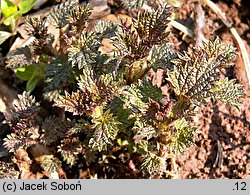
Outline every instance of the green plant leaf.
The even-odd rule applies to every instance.
[[[21,80],[28,81],[26,85],[26,90],[29,91],[33,91],[38,82],[44,78],[45,74],[45,70],[47,66],[46,64],[40,63],[35,65],[33,64],[29,66],[19,68],[15,70],[14,71],[17,77],[21,79]]]
[[[224,102],[228,102],[231,106],[235,106],[236,108],[240,110],[240,106],[242,105],[241,98],[242,97],[244,96],[244,92],[243,87],[241,84],[237,84],[235,79],[230,80],[227,78],[219,80],[215,83],[215,87],[210,90],[213,94],[212,96],[213,100],[219,99],[220,101]]]
[[[41,78],[40,79],[38,75],[37,77],[36,71],[35,71],[32,76],[28,81],[26,84],[26,90],[31,92],[32,91],[33,91],[37,84]]]
[[[155,71],[160,68],[165,69],[172,69],[173,67],[173,63],[170,61],[176,58],[177,56],[176,52],[172,49],[172,44],[170,43],[165,43],[161,45],[154,45],[148,55],[147,60],[149,63],[150,67]]]
[[[16,171],[14,167],[16,166],[12,163],[8,163],[3,161],[0,161],[0,178],[3,179],[18,179],[19,177],[19,173],[20,175],[19,171]]]
[[[29,46],[25,46],[25,47],[18,48],[12,52],[10,54],[7,58],[6,63],[6,68],[10,68],[14,70],[14,71],[18,71],[20,67],[27,67],[29,65],[33,64],[33,52]],[[20,70],[21,72],[21,69]]]
[[[13,14],[4,19],[4,24],[7,26],[11,26],[11,30],[13,33],[16,27],[16,23],[15,25],[17,19],[21,16],[21,14],[18,10],[18,12],[16,12]]]
[[[11,33],[4,31],[0,31],[0,45],[5,41],[11,36],[12,36],[12,33]]]
[[[34,65],[30,65],[30,66],[23,67],[15,69],[14,71],[17,77],[21,79],[21,80],[28,81],[32,76],[35,69]]]
[[[144,4],[148,5],[146,4],[148,4],[147,0],[136,0],[128,1],[123,0],[121,1],[124,7],[130,11],[133,9],[138,9],[138,7],[143,7]]]
[[[116,137],[119,131],[118,125],[122,124],[117,120],[117,117],[113,116],[113,114],[109,111],[111,110],[108,110],[105,112],[97,118],[94,118],[92,122],[93,122],[93,129],[95,129],[92,137],[89,142],[89,146],[92,148],[98,148],[98,150],[105,150],[108,144],[112,144],[112,141],[115,140]]]
[[[76,38],[72,39],[72,43],[70,46],[67,50],[69,58],[69,60],[72,64],[72,67],[77,66],[79,70],[87,66],[91,68],[91,64],[96,63],[95,58],[95,56],[96,58],[98,53],[97,48],[101,46],[101,43],[96,39],[96,35],[95,32],[91,32],[93,31],[90,32],[82,33],[79,38]]]
[[[141,166],[141,170],[145,170],[149,172],[151,176],[159,176],[163,173],[166,168],[166,163],[165,159],[151,152],[147,152],[146,154],[142,155],[143,162]]]
[[[176,154],[181,154],[185,152],[193,143],[194,145],[195,137],[197,134],[197,128],[193,126],[194,125],[187,123],[189,122],[184,119],[186,118],[179,118],[179,119],[175,121],[174,125],[175,131],[176,132],[171,135],[170,140],[171,140],[170,147],[171,148],[173,153]]]
[[[138,87],[140,91],[143,96],[143,101],[146,102],[147,102],[149,98],[154,100],[158,102],[159,101],[164,98],[164,95],[162,93],[160,88],[159,88],[150,81],[146,79],[142,79],[144,80],[139,80],[138,85]]]
[[[70,77],[72,74],[72,69],[70,65],[65,59],[65,57],[58,56],[58,58],[52,58],[51,62],[46,71],[46,77],[45,82],[46,84],[45,91],[49,91],[53,90],[58,89],[59,86],[62,85],[66,84],[70,78]]]
[[[229,45],[228,46],[220,41],[218,38],[213,41],[209,41],[208,43],[203,43],[202,47],[194,48],[192,52],[184,52],[184,54],[178,54],[178,58],[171,61],[175,64],[173,70],[167,72],[168,76],[167,80],[173,85],[175,93],[179,98],[186,97],[194,103],[194,104],[199,106],[209,101],[213,94],[212,95],[211,89],[213,89],[215,84],[219,79],[219,72],[221,68],[228,68],[233,65],[232,61],[235,56],[235,48]]]
[[[13,32],[15,31],[16,25],[16,23],[15,25],[17,19],[21,16],[21,14],[18,10],[18,9],[11,1],[7,0],[1,0],[1,10],[4,17],[3,21],[4,25],[9,26],[11,26],[11,30],[9,31]]]
[[[1,11],[5,19],[6,18],[10,16],[18,11],[17,7],[10,1],[8,0],[1,0]]]
[[[53,7],[47,18],[47,21],[51,24],[57,28],[61,28],[68,24],[67,15],[71,14],[70,13],[70,10],[73,10],[73,8],[78,2],[78,0],[69,0],[65,2],[60,4]]]
[[[20,0],[22,1],[18,4],[18,8],[19,8],[21,13],[24,14],[31,10],[34,5],[35,4],[37,0]]]
[[[5,148],[17,155],[16,151],[20,148],[26,151],[31,145],[44,144],[49,151],[38,162],[43,169],[50,172],[56,171],[62,164],[61,159],[68,165],[67,171],[74,173],[75,167],[84,167],[84,178],[106,178],[125,177],[167,178],[174,177],[177,172],[173,166],[175,157],[184,152],[193,144],[198,133],[198,129],[192,125],[192,116],[198,112],[196,108],[212,99],[221,101],[239,107],[243,89],[235,80],[221,79],[221,69],[231,67],[236,53],[234,48],[223,43],[219,39],[205,43],[201,46],[190,51],[176,50],[168,41],[167,37],[169,33],[168,22],[170,15],[169,8],[163,1],[141,0],[129,0],[131,7],[144,6],[139,10],[132,10],[137,19],[121,19],[119,24],[103,21],[98,22],[91,31],[88,17],[91,11],[86,3],[81,8],[78,0],[69,0],[52,8],[52,12],[45,18],[27,18],[25,29],[29,35],[35,38],[31,43],[12,52],[7,57],[5,67],[15,71],[17,77],[25,81],[27,90],[13,102],[10,118],[7,122],[12,132],[3,139]],[[9,28],[16,30],[17,21],[15,19],[29,9],[35,0],[19,0],[20,4],[15,12],[3,19],[10,24]],[[47,30],[47,22],[53,24],[60,31],[60,44],[54,44],[54,38]],[[164,74],[160,78],[162,86],[154,85],[153,71],[157,72],[160,68]],[[35,89],[40,91],[41,106],[29,92]],[[108,47],[108,51],[104,51],[102,47]],[[1,161],[0,163],[0,178],[1,176]],[[165,87],[164,94],[161,87]]]

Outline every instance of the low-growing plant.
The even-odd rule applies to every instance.
[[[37,0],[22,0],[18,1],[15,5],[12,1],[8,0],[2,0],[0,1],[1,13],[1,20],[0,24],[4,24],[7,27],[9,27],[7,31],[1,29],[0,32],[0,45],[11,36],[15,35],[16,32],[15,31],[17,27],[17,22],[22,15],[25,14],[32,9]]]
[[[41,73],[40,83],[36,87],[43,91],[43,97],[39,97],[40,103],[36,102],[35,97],[28,92],[23,92],[14,103],[12,118],[8,122],[13,132],[5,138],[5,146],[15,155],[17,150],[22,149],[28,150],[35,145],[42,145],[54,151],[53,155],[48,155],[40,164],[43,169],[49,171],[55,171],[65,164],[73,167],[79,163],[90,169],[92,176],[96,174],[98,178],[119,178],[119,166],[128,165],[132,162],[140,173],[137,177],[149,178],[171,178],[171,164],[176,156],[181,154],[193,144],[198,131],[192,124],[192,118],[199,107],[212,100],[221,100],[239,108],[241,103],[240,99],[243,95],[242,86],[234,80],[220,78],[220,69],[232,67],[236,49],[221,42],[218,38],[188,52],[184,51],[175,51],[168,39],[169,32],[168,27],[170,12],[170,7],[159,3],[151,7],[153,11],[141,10],[131,22],[122,20],[118,23],[106,21],[98,21],[90,31],[88,27],[91,10],[88,4],[79,5],[76,0],[71,0],[56,6],[46,18],[27,18],[27,33],[36,38],[30,45],[16,50],[9,58],[7,62],[7,68],[18,69],[23,68],[30,71],[32,75]],[[153,84],[149,71],[164,70],[164,79],[169,90],[169,94],[163,94],[160,88]],[[47,27],[48,23],[60,29],[60,47],[54,48],[52,44],[54,40],[52,34],[48,34]],[[112,51],[107,53],[100,50],[103,39],[109,39],[112,45]],[[56,108],[62,109],[62,114],[52,111]]]

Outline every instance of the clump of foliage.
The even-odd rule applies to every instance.
[[[0,161],[0,179],[18,179],[19,173],[19,172],[15,170],[15,167],[13,163],[8,163]]]
[[[20,17],[30,11],[36,2],[38,0],[21,0],[14,3],[12,1],[8,0],[2,0],[0,1],[1,13],[1,18],[0,25],[2,25],[0,29],[0,45],[11,36],[16,34],[16,32],[15,31],[18,25],[17,24]],[[5,30],[2,30],[2,26],[4,28],[5,26]],[[6,26],[8,30],[6,31]]]
[[[5,145],[14,155],[19,148],[28,149],[34,145],[40,144],[56,151],[41,163],[41,167],[48,171],[55,171],[65,164],[73,166],[80,162],[100,178],[107,177],[120,177],[116,175],[106,175],[116,169],[116,165],[128,164],[134,162],[144,178],[148,177],[155,178],[168,177],[171,172],[171,159],[182,153],[193,144],[197,133],[197,128],[192,125],[191,119],[198,107],[212,100],[221,100],[239,108],[243,94],[242,86],[237,84],[235,80],[220,79],[220,69],[230,67],[235,56],[235,50],[232,46],[222,43],[218,38],[188,52],[180,52],[173,50],[172,44],[168,42],[168,19],[170,15],[170,8],[166,5],[159,4],[152,6],[152,10],[141,10],[136,18],[131,21],[122,21],[118,24],[106,21],[99,21],[91,30],[87,29],[91,12],[88,4],[79,5],[77,1],[71,0],[56,6],[46,18],[27,18],[27,32],[36,39],[28,46],[18,49],[9,58],[7,67],[12,69],[18,74],[28,75],[36,79],[27,78],[28,82],[35,83],[30,89],[37,87],[43,90],[43,95],[40,105],[29,92],[24,92],[14,104],[13,117],[8,122],[14,132],[5,138]],[[148,71],[162,69],[166,72],[165,79],[169,87],[170,95],[163,94],[160,88],[153,84]],[[53,48],[53,35],[48,34],[47,28],[48,22],[61,30],[60,47]],[[107,54],[99,49],[104,38],[110,39],[114,49]],[[54,108],[62,109],[62,115],[50,111]],[[46,102],[51,102],[52,107],[47,109],[42,106]],[[35,75],[39,74],[39,80]]]

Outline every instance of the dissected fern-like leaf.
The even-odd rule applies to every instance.
[[[62,163],[61,162],[60,160],[52,155],[45,155],[45,157],[41,163],[41,167],[46,171],[54,172],[58,170],[60,168],[61,168]]]
[[[4,140],[4,144],[3,144],[5,148],[7,148],[9,152],[11,152],[15,153],[17,150],[18,149],[23,146],[23,141],[22,137],[17,135],[18,134],[12,133],[10,134],[8,134],[6,138],[2,139]]]
[[[51,12],[50,13],[47,17],[47,21],[53,25],[58,28],[61,28],[67,25],[68,23],[67,17],[70,13],[70,12],[77,3],[78,5],[78,0],[69,0],[65,2],[60,4],[53,7]]]
[[[26,20],[25,26],[25,30],[26,30],[28,35],[36,37],[35,38],[35,39],[30,45],[30,46],[34,52],[34,54],[38,55],[45,54],[53,56],[54,54],[55,53],[52,45],[54,41],[54,35],[50,34],[48,34],[48,27],[46,23],[46,20],[40,17],[36,18],[27,17]]]
[[[46,78],[45,83],[47,84],[45,87],[45,91],[51,91],[57,89],[59,88],[57,87],[64,85],[62,84],[66,84],[72,74],[72,69],[70,65],[66,59],[63,57],[61,56],[57,58],[52,58],[51,62],[48,66],[46,72]]]
[[[119,126],[120,124],[120,123],[117,119],[117,117],[113,116],[113,114],[109,111],[111,110],[108,110],[105,112],[97,118],[95,118],[93,119],[93,123],[94,123],[92,128],[94,129],[93,136],[90,140],[89,143],[90,147],[93,148],[98,148],[98,150],[105,150],[108,144],[112,144],[112,142],[116,137],[119,130],[118,124]]]
[[[124,7],[130,11],[133,9],[136,9],[140,7],[144,7],[142,6],[146,4],[150,1],[148,0],[122,0],[122,3]]]
[[[115,36],[115,33],[118,27],[118,25],[117,24],[110,21],[99,20],[95,25],[94,27],[94,31],[95,31],[97,35],[101,36],[101,38],[110,38]]]
[[[81,33],[82,30],[87,27],[87,23],[90,15],[91,15],[91,9],[88,3],[83,3],[83,5],[79,6],[73,6],[71,10],[70,8],[68,15],[66,15],[66,19],[67,19],[70,26],[76,34],[77,33]]]
[[[158,177],[162,175],[162,174],[166,169],[166,159],[158,156],[151,152],[149,152],[144,155],[142,155],[143,159],[143,162],[141,166],[141,169],[147,171],[150,175],[150,176],[154,178],[154,177]]]
[[[78,154],[83,153],[84,153],[84,147],[80,141],[76,138],[72,137],[74,138],[67,138],[63,139],[61,145],[58,146],[58,152],[60,152],[62,156],[64,161],[71,166],[73,166],[78,158]]]
[[[30,36],[34,36],[37,39],[44,39],[48,36],[47,31],[48,30],[46,25],[45,24],[46,21],[43,18],[39,17],[35,18],[27,17],[25,21],[25,30],[26,30],[28,35]]]
[[[92,71],[89,72],[84,69],[83,71],[83,75],[80,75],[78,82],[78,86],[80,90],[71,94],[71,95],[65,92],[65,96],[61,96],[59,99],[55,101],[55,106],[63,108],[67,111],[71,112],[75,115],[83,115],[84,113],[91,116],[95,110],[98,105],[104,105],[111,101],[113,97],[121,93],[120,85],[122,84],[114,80],[112,74],[101,75],[98,79],[94,80],[93,79]]]
[[[15,165],[13,163],[9,163],[1,161],[0,162],[0,179],[18,179],[19,177],[19,171],[15,170]]]
[[[87,67],[83,69],[82,73],[79,77],[78,81],[77,85],[78,83],[78,87],[83,93],[86,89],[86,88],[92,93],[97,93],[97,91],[94,77],[95,75],[94,76],[94,71],[91,69]]]
[[[36,144],[40,141],[38,141],[39,136],[38,131],[38,127],[33,124],[28,124],[28,122],[27,121],[19,120],[21,121],[16,123],[18,124],[13,125],[15,123],[12,123],[13,126],[12,128],[15,133],[8,134],[6,138],[4,138],[4,144],[3,144],[9,151],[14,153],[19,149],[21,148],[26,149],[31,146],[31,145]]]
[[[67,127],[66,123],[61,121],[60,119],[55,117],[56,116],[50,116],[46,118],[41,127],[43,133],[41,136],[41,140],[44,144],[49,145],[53,143],[58,141],[59,139],[63,138],[67,129]]]
[[[79,92],[73,92],[71,96],[66,90],[65,92],[65,96],[62,96],[58,98],[60,99],[56,101],[54,105],[65,109],[65,111],[67,111],[73,113],[73,115],[81,115],[85,112],[85,108],[84,104],[86,96],[83,93]]]
[[[80,69],[85,68],[83,67],[90,66],[91,68],[91,64],[95,63],[95,58],[97,57],[98,53],[97,51],[98,49],[101,45],[99,40],[97,39],[96,38],[96,34],[92,31],[90,32],[86,32],[82,34],[81,35],[79,38],[73,38],[72,44],[70,46],[67,50],[69,58],[70,63],[71,62],[73,67],[76,66]]]
[[[236,79],[228,80],[228,78],[225,78],[225,79],[217,81],[214,88],[210,90],[213,94],[212,98],[215,100],[218,99],[222,101],[222,102],[226,102],[233,106],[237,107],[239,110],[242,103],[241,100],[241,96],[242,98],[244,93],[243,86],[239,84],[236,84]]]
[[[29,48],[31,47],[26,46],[24,47],[19,48],[12,52],[11,53],[6,62],[7,64],[6,68],[11,68],[13,69],[22,67],[27,66],[33,63],[33,51]]]
[[[39,56],[40,57],[45,54],[46,55],[50,56],[54,56],[56,52],[54,49],[54,47],[52,45],[54,41],[54,35],[52,34],[48,34],[48,36],[46,38],[36,39],[31,43],[30,48],[31,46],[33,50],[35,55]]]
[[[95,102],[99,101],[99,104],[106,104],[108,100],[109,101],[112,101],[113,97],[117,96],[121,93],[122,89],[123,81],[116,81],[114,75],[110,73],[111,74],[104,74],[100,75],[98,79],[93,78],[94,76],[92,71],[86,71],[84,68],[83,73],[83,75],[80,75],[78,82],[79,89],[83,92],[88,92],[91,97],[92,95],[92,101]]]
[[[104,102],[108,100],[108,101],[112,101],[113,97],[116,96],[120,96],[118,95],[122,93],[122,84],[124,84],[120,81],[115,81],[113,74],[104,74],[106,75],[101,75],[97,81],[96,80],[96,85],[98,89],[100,98]]]
[[[128,24],[127,21],[121,21],[122,24],[118,29],[116,33],[116,36],[112,38],[112,43],[115,48],[112,52],[114,56],[113,58],[116,59],[122,59],[122,58],[131,56],[136,59],[139,59],[142,54],[145,54],[147,47],[144,46],[139,44],[140,42],[138,35],[135,30],[132,26],[132,24]]]
[[[32,95],[31,96],[29,92],[24,91],[21,95],[19,93],[18,98],[17,100],[14,100],[13,104],[15,111],[21,111],[26,110],[34,106],[39,106],[39,102],[38,104],[35,99]]]
[[[144,97],[140,90],[138,89],[138,85],[134,84],[131,85],[131,86],[124,90],[121,98],[124,103],[123,108],[124,109],[129,109],[130,111],[130,117],[128,118],[139,117],[143,114],[141,113],[145,113],[147,109],[147,105],[145,101]]]
[[[129,83],[133,82],[135,80],[144,76],[153,64],[147,63],[147,57],[149,53],[153,46],[157,44],[161,44],[166,42],[165,38],[167,37],[168,33],[166,30],[169,22],[167,18],[170,16],[169,7],[166,5],[160,6],[155,10],[151,12],[146,10],[144,13],[139,13],[138,17],[130,22],[121,20],[121,24],[117,30],[116,36],[112,37],[112,43],[114,47],[111,53],[113,56],[110,57],[110,59],[118,59],[118,65],[122,64],[126,64],[126,69],[131,78],[128,79]],[[137,78],[132,78],[131,76],[135,76]],[[165,51],[167,50],[165,47]],[[134,72],[134,74],[131,73]]]
[[[147,56],[147,60],[154,71],[157,71],[157,69],[162,68],[163,70],[168,69],[172,69],[173,67],[173,65],[172,60],[176,58],[177,57],[176,53],[172,48],[172,44],[168,43],[164,43],[166,44],[158,45],[154,45],[151,50],[148,57]]]
[[[121,125],[119,125],[119,129],[126,132],[129,127],[131,127],[132,128],[136,119],[135,117],[133,118],[129,117],[131,116],[131,111],[126,104],[126,102],[119,97],[115,97],[112,101],[110,105],[111,112],[117,117],[118,121],[122,122],[121,123]]]
[[[174,122],[174,131],[170,138],[171,141],[170,146],[171,149],[174,154],[178,154],[182,153],[188,148],[192,145],[194,144],[195,135],[197,134],[197,129],[186,121],[185,118],[181,118]]]
[[[155,129],[151,126],[143,127],[135,127],[137,126],[133,127],[132,129],[135,133],[134,137],[133,138],[136,145],[138,143],[145,139],[148,140],[152,138],[152,137],[156,137],[156,133]]]
[[[136,84],[132,84],[124,90],[122,94],[123,94],[121,98],[124,103],[123,108],[124,109],[129,109],[130,111],[130,117],[142,117],[142,114],[145,114],[148,108],[148,103],[150,99],[152,99],[156,101],[159,101],[165,96],[162,94],[160,89],[153,85],[151,81],[143,80],[144,81],[138,80],[140,81]]]
[[[228,45],[225,43],[221,42],[221,40],[217,37],[214,41],[210,41],[207,43],[203,43],[203,49],[201,50],[205,51],[206,54],[208,59],[211,58],[210,60],[214,62],[215,63],[219,63],[219,67],[228,68],[234,65],[233,61],[235,58],[236,54],[235,50],[237,49],[232,46],[233,45]]]
[[[178,55],[178,59],[174,60],[175,65],[173,70],[168,72],[168,79],[174,87],[175,93],[179,96],[184,96],[191,100],[195,104],[199,105],[208,101],[213,95],[211,91],[214,88],[215,84],[219,79],[219,70],[224,67],[228,67],[232,65],[231,61],[227,59],[232,59],[235,55],[235,49],[230,46],[226,46],[220,42],[217,38],[214,42],[210,42],[206,44],[202,47],[198,48],[192,52],[182,55]]]
[[[40,105],[35,99],[29,92],[24,91],[22,95],[19,94],[18,97],[18,99],[14,100],[13,103],[14,111],[13,109],[12,114],[13,120],[17,120],[23,118],[28,118],[34,115],[40,109],[39,106]]]
[[[56,100],[54,106],[56,106],[66,109],[64,110],[73,113],[73,115],[83,115],[84,113],[88,115],[92,113],[100,102],[98,102],[99,99],[98,94],[99,94],[97,89],[97,93],[92,93],[87,87],[83,89],[83,91],[72,92],[71,96],[66,90],[65,92],[65,96],[61,96],[60,95],[59,100]]]
[[[66,137],[71,137],[77,135],[82,132],[86,129],[88,129],[89,124],[88,121],[87,121],[83,119],[80,119],[75,123],[72,122],[70,123],[74,125],[70,125],[72,126],[68,127],[67,133],[66,131]]]
[[[130,9],[134,8],[135,9],[139,7],[142,7],[145,2],[146,4],[146,0],[132,0],[126,1],[122,0],[123,5],[128,8]]]
[[[144,102],[148,102],[149,99],[152,99],[158,102],[165,97],[164,96],[162,93],[160,88],[159,88],[155,85],[153,85],[152,81],[145,79],[141,80],[139,80],[139,91],[140,89],[142,96],[143,94],[143,98]]]
[[[169,21],[168,19],[170,15],[170,11],[169,13],[170,8],[166,5],[164,6],[160,6],[155,10],[151,11],[153,12],[146,11],[143,13],[139,13],[137,19],[134,19],[133,22],[135,28],[142,42],[142,44],[147,45],[151,47],[155,44],[160,43],[166,38],[169,33],[166,29],[168,25]]]

